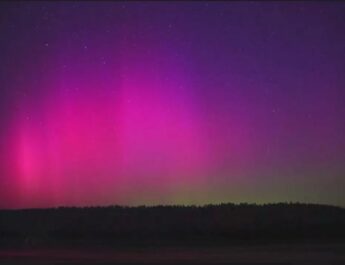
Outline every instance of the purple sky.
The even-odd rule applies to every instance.
[[[227,202],[254,202],[258,203],[292,201],[345,205],[345,4],[340,2],[157,2],[69,2],[9,2],[0,4],[0,179],[0,208],[8,208],[123,204],[127,205],[150,204],[197,204]]]

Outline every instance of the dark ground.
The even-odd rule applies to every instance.
[[[0,210],[0,265],[67,264],[196,264],[267,265],[345,265],[345,209],[331,206],[303,204],[273,204],[260,206],[244,204],[238,205],[227,204],[198,207],[191,206],[123,207],[103,207],[14,210]]]
[[[245,246],[201,247],[158,247],[111,249],[109,248],[99,249],[80,249],[76,248],[72,249],[31,249],[11,250],[9,249],[0,251],[0,264],[4,265],[39,264],[214,264],[247,265],[284,265],[290,264],[299,265],[341,265],[345,264],[345,244],[305,243],[288,244],[280,243],[278,244],[270,244]]]

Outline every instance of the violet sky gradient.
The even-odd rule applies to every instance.
[[[0,208],[102,205],[116,204],[129,205],[152,204],[198,204],[228,202],[252,202],[259,203],[293,201],[345,205],[345,4],[341,2],[147,2],[1,2],[0,10]]]

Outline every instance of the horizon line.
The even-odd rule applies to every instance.
[[[190,208],[194,207],[197,208],[203,208],[215,206],[233,205],[234,206],[257,206],[282,205],[295,205],[314,206],[318,206],[338,208],[345,210],[345,207],[340,205],[327,204],[323,203],[318,203],[298,202],[288,201],[290,202],[284,201],[286,202],[272,202],[266,203],[244,202],[224,202],[216,203],[194,204],[153,204],[123,205],[118,204],[100,205],[96,205],[74,206],[68,206],[60,205],[62,206],[41,207],[19,208],[0,208],[0,211],[14,211],[37,210],[41,210],[64,209],[72,209],[79,208],[77,209],[94,208],[152,208],[156,208],[160,207],[169,208],[173,207]]]

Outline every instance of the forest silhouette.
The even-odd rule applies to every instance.
[[[153,243],[160,244],[164,243],[191,244],[197,243],[214,244],[225,244],[238,241],[249,242],[260,240],[345,240],[345,209],[333,206],[311,204],[289,203],[278,203],[261,205],[251,204],[226,204],[199,206],[154,206],[124,207],[120,206],[100,207],[64,207],[44,209],[0,210],[0,244],[4,245],[17,244],[24,245],[59,244],[110,244],[129,245]]]

